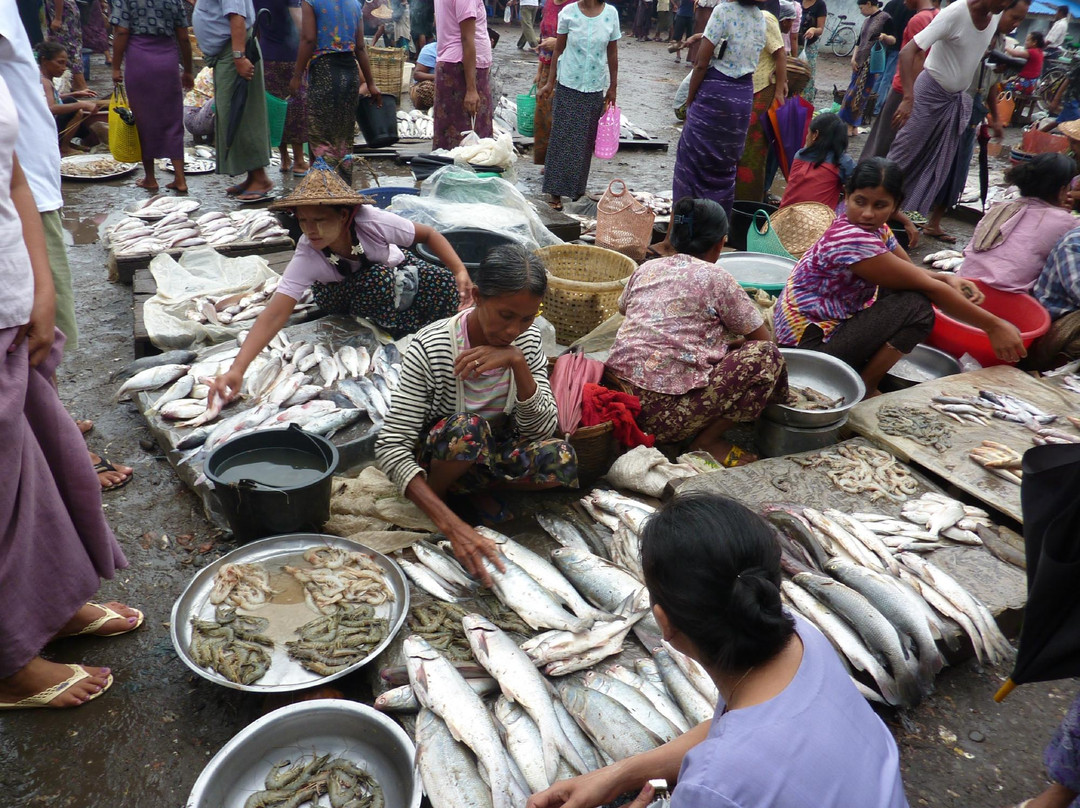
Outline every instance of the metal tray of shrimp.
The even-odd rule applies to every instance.
[[[289,705],[262,717],[235,735],[211,760],[202,771],[188,797],[186,808],[237,808],[249,804],[260,806],[277,804],[276,800],[262,801],[254,795],[266,788],[275,766],[300,765],[324,755],[344,758],[363,770],[377,782],[385,808],[419,808],[423,792],[418,773],[414,765],[415,749],[410,737],[390,718],[363,704],[339,699],[322,699]],[[327,797],[323,795],[311,804],[327,806]]]
[[[177,654],[188,667],[207,680],[231,688],[249,692],[278,693],[308,688],[343,677],[359,669],[376,657],[388,646],[404,624],[409,609],[410,599],[408,584],[399,566],[389,558],[361,543],[330,535],[305,533],[275,536],[251,542],[223,556],[197,573],[174,604],[171,616],[171,638]],[[367,655],[337,672],[321,675],[305,668],[288,655],[285,643],[297,639],[296,629],[321,616],[307,602],[302,585],[283,566],[312,567],[304,558],[305,551],[324,547],[366,553],[382,568],[384,580],[394,598],[375,607],[375,617],[387,619],[388,633]],[[192,619],[214,620],[215,607],[210,598],[218,571],[227,564],[258,564],[266,570],[273,593],[263,605],[249,609],[241,607],[237,613],[266,619],[270,624],[261,632],[274,641],[270,662],[265,674],[251,684],[234,682],[212,669],[203,667],[196,662],[190,650],[193,635]]]

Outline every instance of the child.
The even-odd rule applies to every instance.
[[[977,279],[997,289],[1015,293],[1028,293],[1034,285],[1051,251],[1060,238],[1080,224],[1071,214],[1070,183],[1076,172],[1076,163],[1071,157],[1061,154],[1040,154],[1033,159],[1010,168],[1005,175],[1007,181],[1018,186],[1022,198],[994,204],[979,222],[972,239],[964,250],[964,262],[958,272],[962,277]]]
[[[844,187],[855,167],[855,162],[846,152],[848,145],[848,133],[846,124],[834,113],[824,113],[816,116],[811,123],[806,145],[794,157],[780,207],[802,202],[815,201],[826,205],[832,209],[837,209],[842,198]]]
[[[954,317],[985,331],[999,360],[1013,363],[1026,354],[1017,327],[977,306],[984,297],[972,281],[915,267],[886,224],[903,202],[903,175],[898,165],[881,157],[860,161],[848,181],[845,213],[837,218],[794,268],[774,310],[775,335],[780,345],[821,351],[844,361],[860,373],[869,395],[876,395],[879,382],[890,368],[930,334],[934,321],[933,304]]]
[[[1034,93],[1043,70],[1045,41],[1044,36],[1041,32],[1033,31],[1026,36],[1024,48],[1006,48],[1007,54],[1015,57],[1026,58],[1026,62],[1016,78],[1008,83],[1008,88],[1015,93],[1030,95]]]
[[[58,131],[61,155],[68,156],[77,152],[71,142],[74,137],[79,136],[83,146],[88,147],[99,143],[108,144],[107,111],[101,111],[102,102],[95,100],[97,94],[92,90],[87,89],[61,95],[56,90],[54,80],[64,74],[68,65],[68,55],[66,49],[55,41],[46,41],[39,44],[37,52],[42,86],[50,111],[55,117]]]

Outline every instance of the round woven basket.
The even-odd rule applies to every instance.
[[[771,216],[771,223],[784,248],[794,257],[798,259],[815,244],[829,226],[835,219],[835,214],[828,206],[817,202],[803,202],[784,207]]]
[[[577,459],[579,481],[582,486],[589,486],[607,471],[614,460],[616,449],[613,422],[606,421],[593,426],[580,427],[568,436],[568,441],[575,451]]]
[[[627,281],[637,267],[633,260],[617,252],[593,246],[565,244],[542,248],[536,252],[543,259],[548,275],[548,288],[544,299],[543,316],[555,327],[557,342],[562,345],[569,345],[590,332],[610,317],[618,313],[618,300]]]

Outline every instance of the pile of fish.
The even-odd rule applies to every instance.
[[[398,136],[402,139],[414,139],[427,140],[433,138],[434,128],[432,115],[415,109],[409,112],[399,109],[396,114],[397,120]]]
[[[185,315],[188,319],[202,324],[223,325],[230,325],[254,320],[264,311],[269,300],[273,295],[281,279],[274,277],[262,281],[249,291],[215,296],[200,296],[191,299],[191,307]],[[294,313],[314,309],[316,305],[309,289],[294,306]]]
[[[918,482],[906,467],[888,452],[864,445],[842,445],[811,455],[790,457],[792,461],[806,468],[820,468],[837,488],[850,494],[869,493],[871,502],[884,498],[900,503],[918,491]]]
[[[924,257],[923,263],[941,271],[954,272],[963,264],[963,253],[955,250],[944,250],[932,253]]]
[[[935,396],[928,406],[962,424],[966,422],[988,427],[992,418],[996,418],[1037,428],[1051,424],[1058,419],[1058,415],[1050,414],[1022,399],[1012,395],[989,390],[980,390],[977,396]]]
[[[128,257],[204,245],[223,246],[236,243],[263,242],[288,237],[289,233],[268,210],[247,210],[228,213],[213,211],[194,218],[188,215],[199,207],[198,201],[173,197],[157,197],[138,211],[121,219],[106,230],[107,245],[116,256]],[[152,218],[157,221],[145,221]]]
[[[1075,393],[1080,394],[1080,375],[1074,374],[1067,374],[1062,380],[1062,386]]]
[[[352,761],[341,757],[332,759],[330,754],[320,756],[316,750],[309,761],[306,754],[295,760],[289,759],[278,762],[272,766],[264,781],[265,790],[253,792],[246,800],[243,808],[298,808],[304,805],[321,806],[320,795],[327,794],[333,808],[385,808],[385,799],[381,788],[373,776]]]
[[[899,520],[880,514],[825,511],[782,503],[762,505],[763,516],[777,528],[786,579],[781,588],[786,602],[822,630],[847,662],[853,681],[866,698],[897,706],[913,706],[932,690],[934,674],[945,664],[936,642],[942,639],[954,652],[958,647],[950,622],[957,624],[970,639],[980,662],[999,664],[1014,653],[988,610],[956,580],[917,553],[946,546],[945,539],[964,544],[982,544],[981,534],[997,536],[985,512],[935,493],[906,504]]]
[[[831,398],[810,387],[790,387],[784,405],[797,409],[810,411],[831,409],[841,406],[845,403],[845,397]]]
[[[370,355],[364,347],[341,346],[336,352],[325,342],[292,341],[281,331],[249,366],[240,395],[226,408],[217,395],[211,395],[209,386],[218,375],[227,372],[246,337],[247,331],[239,333],[236,345],[212,347],[194,362],[185,354],[162,355],[166,359],[177,357],[188,358],[188,362],[152,365],[135,373],[117,390],[117,400],[140,391],[154,391],[168,386],[145,412],[173,423],[169,433],[174,448],[188,453],[180,462],[199,466],[206,454],[228,439],[263,429],[282,428],[294,424],[308,432],[330,437],[367,416],[376,424],[381,424],[389,410],[391,397],[400,380],[401,353],[393,343],[382,346]]]
[[[1022,484],[1022,455],[1007,445],[999,442],[984,440],[980,446],[974,448],[969,451],[969,458],[976,463],[997,476],[1017,485]]]
[[[636,191],[632,192],[635,199],[658,216],[666,216],[670,215],[673,202],[670,191],[668,194],[655,194],[647,192]]]
[[[877,420],[879,429],[886,434],[908,438],[919,443],[933,448],[939,452],[945,452],[952,444],[952,430],[940,419],[913,407],[893,403],[882,406],[877,412]]]

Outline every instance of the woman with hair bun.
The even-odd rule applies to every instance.
[[[1077,171],[1076,161],[1064,154],[1039,154],[1031,160],[1012,167],[1005,173],[1006,181],[1019,187],[1021,198],[998,203],[992,206],[979,222],[972,239],[964,249],[964,261],[958,272],[960,276],[981,281],[996,289],[1008,292],[1029,293],[1034,286],[1053,248],[1062,237],[1080,224],[1071,213],[1070,184]]]
[[[644,808],[654,796],[646,781],[658,777],[677,784],[671,796],[671,808],[806,808],[906,808],[897,748],[890,732],[855,688],[831,644],[813,625],[785,610],[780,597],[780,549],[767,523],[744,506],[719,494],[676,496],[646,522],[641,534],[642,566],[655,617],[668,642],[703,665],[721,694],[714,717],[669,743],[572,780],[560,782],[529,800],[528,808],[594,808],[634,789],[643,789],[630,808]]]
[[[618,304],[625,315],[606,365],[610,371],[627,383],[641,400],[640,426],[662,443],[689,442],[690,449],[707,451],[725,466],[742,465],[757,459],[724,439],[724,433],[736,423],[754,421],[769,402],[786,394],[787,384],[783,359],[758,310],[732,276],[716,264],[728,233],[728,221],[722,206],[713,200],[682,198],[674,207],[669,238],[676,254],[646,262],[630,278]]]

